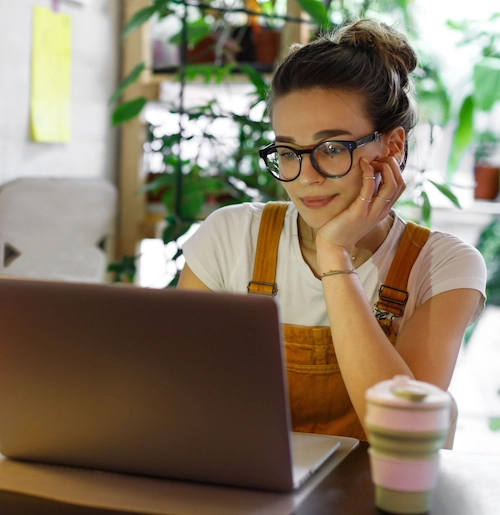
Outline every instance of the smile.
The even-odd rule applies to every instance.
[[[335,197],[335,195],[330,196],[311,196],[303,197],[299,200],[301,200],[305,207],[312,209],[317,209],[322,208],[329,204]]]

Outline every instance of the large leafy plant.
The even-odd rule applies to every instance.
[[[486,287],[487,297],[487,302],[493,305],[500,306],[500,220],[496,219],[482,230],[477,247],[483,256],[485,260],[487,268],[487,276],[488,278]]]
[[[479,114],[490,113],[500,99],[500,32],[498,28],[500,19],[500,11],[491,15],[485,24],[470,20],[459,22],[448,21],[448,25],[452,28],[461,32],[463,36],[462,45],[467,45],[472,43],[481,45],[481,54],[478,60],[473,64],[469,84],[459,109],[456,129],[451,150],[447,177],[451,177],[456,170],[465,151],[471,143],[477,142],[481,130],[477,125],[477,118]]]
[[[164,169],[157,179],[145,186],[143,190],[164,191],[162,200],[167,212],[163,239],[165,243],[175,241],[188,231],[193,222],[203,217],[207,204],[215,197],[220,205],[256,199],[266,201],[283,197],[283,190],[263,168],[256,151],[272,138],[264,107],[268,84],[266,78],[251,67],[235,63],[194,65],[186,65],[186,49],[194,45],[212,30],[214,15],[223,19],[226,8],[224,4],[213,0],[202,4],[183,0],[153,0],[151,4],[135,13],[124,27],[123,38],[151,19],[176,16],[183,21],[182,30],[171,36],[170,41],[180,45],[181,62],[177,76],[181,89],[194,80],[212,83],[230,82],[236,67],[253,87],[248,108],[243,114],[224,110],[213,100],[187,109],[181,99],[169,106],[170,111],[178,114],[179,124],[160,136],[156,127],[149,126],[149,142],[154,151],[162,155]],[[331,0],[325,4],[319,0],[298,0],[300,7],[310,18],[309,25],[311,36],[357,18],[376,14],[390,24],[392,12],[402,14],[407,26],[412,27],[408,9],[409,0],[353,0],[349,1]],[[197,143],[202,147],[202,142],[210,144],[215,151],[208,163],[199,156],[184,157],[181,151],[183,143],[193,137],[186,130],[185,125],[199,122],[204,128]],[[112,124],[118,125],[137,117],[147,103],[147,99],[141,96],[117,105],[112,114]],[[229,155],[219,150],[226,145],[210,129],[211,124],[222,117],[231,121],[235,125],[237,145]],[[269,22],[288,17],[279,15],[274,9],[274,2],[270,0],[261,4],[258,11],[251,11],[245,7],[229,9],[261,17]],[[138,63],[120,85],[110,100],[115,103],[126,88],[138,80],[145,69],[145,63]],[[421,209],[420,219],[429,222],[430,204],[422,188],[417,198],[403,201]],[[435,185],[455,203],[455,198],[446,185]],[[173,259],[181,255],[179,248]]]
[[[164,191],[162,197],[167,213],[163,239],[165,243],[175,241],[188,231],[194,221],[203,216],[204,207],[214,198],[219,199],[218,206],[257,198],[265,201],[284,197],[284,192],[273,178],[262,169],[257,150],[270,141],[269,121],[265,115],[255,116],[256,111],[265,112],[263,107],[267,89],[266,79],[250,66],[239,66],[238,71],[246,76],[253,89],[247,111],[243,113],[224,111],[213,101],[186,109],[182,102],[169,106],[170,111],[179,114],[179,125],[168,133],[159,136],[155,126],[149,126],[149,143],[156,153],[161,153],[164,169],[157,179],[145,186],[142,190]],[[219,83],[230,80],[235,67],[234,62],[224,66],[214,64],[186,65],[186,48],[193,46],[212,30],[206,17],[225,12],[224,5],[215,1],[199,4],[176,0],[153,0],[151,4],[135,13],[127,23],[123,31],[124,38],[151,19],[174,15],[183,20],[182,31],[171,36],[170,41],[179,45],[181,50],[181,64],[177,78],[184,89],[189,81],[202,79],[206,83]],[[181,152],[183,143],[191,138],[186,132],[184,125],[199,122],[204,128],[197,143],[201,149],[204,142],[209,142],[215,150],[209,163],[196,156],[186,159]],[[225,145],[210,129],[212,123],[221,118],[230,119],[236,128],[236,148],[229,156],[220,150]],[[141,96],[118,105],[112,113],[112,124],[119,125],[137,117],[147,103],[147,99]],[[323,4],[318,0],[302,0],[301,5],[321,27],[328,23]],[[110,100],[115,103],[126,88],[138,80],[145,69],[145,63],[138,63],[120,85]],[[273,10],[274,2],[269,1],[262,4],[258,11],[251,12],[245,8],[231,10],[239,10],[271,20],[281,18]],[[125,261],[110,266],[119,278],[124,266],[130,271],[130,258]],[[178,258],[181,252],[179,248],[172,259]]]

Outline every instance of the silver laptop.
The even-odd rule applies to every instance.
[[[286,376],[283,371],[282,349],[278,305],[274,299],[261,296],[173,290],[157,290],[120,286],[9,279],[0,279],[0,453],[9,458],[169,478],[288,492],[300,486],[338,448],[341,438],[290,432]]]

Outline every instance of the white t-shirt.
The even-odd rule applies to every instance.
[[[192,237],[183,246],[183,252],[187,263],[196,276],[213,291],[246,293],[248,284],[252,277],[255,253],[261,216],[265,203],[244,203],[222,208],[211,214]],[[477,318],[484,308],[486,269],[484,261],[478,250],[449,234],[432,231],[411,271],[408,283],[409,296],[404,316],[394,320],[394,327],[397,333],[416,309],[432,296],[450,290],[461,288],[478,289],[483,295],[483,302],[479,303],[470,324]],[[306,326],[329,326],[321,281],[315,276],[302,256],[299,244],[296,206],[290,203],[286,215],[279,245],[276,280],[282,323]],[[370,259],[358,268],[357,272],[370,304],[374,305],[378,297],[378,291],[388,272],[405,228],[405,222],[396,216],[395,221],[386,239]]]

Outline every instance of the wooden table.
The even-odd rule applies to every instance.
[[[440,458],[440,468],[438,485],[434,495],[430,515],[500,515],[500,454],[486,454],[470,453],[442,450]],[[324,514],[361,515],[370,515],[384,513],[374,508],[374,489],[371,478],[366,444],[361,444],[333,472],[326,477],[304,501],[294,513],[294,515],[320,515]]]
[[[287,515],[375,515],[381,513],[374,507],[374,491],[371,479],[367,450],[368,446],[362,443],[312,489],[299,504],[290,510],[285,507],[286,494],[266,493],[227,488],[222,490],[230,497],[247,496],[255,495],[258,500],[258,509],[253,512],[264,515],[280,512]],[[500,454],[481,454],[450,451],[441,451],[440,471],[439,482],[434,496],[432,509],[429,515],[498,515],[500,511]],[[0,513],[16,515],[134,515],[159,512],[129,511],[81,506],[8,491],[0,490]],[[220,487],[204,486],[206,498],[207,513],[214,513],[212,492],[216,490],[220,493]],[[143,478],[144,486],[156,481]],[[233,514],[238,515],[242,512],[233,505]],[[164,481],[165,488],[176,482]],[[188,483],[183,485],[188,491],[190,487]],[[284,511],[279,511],[281,505]]]

